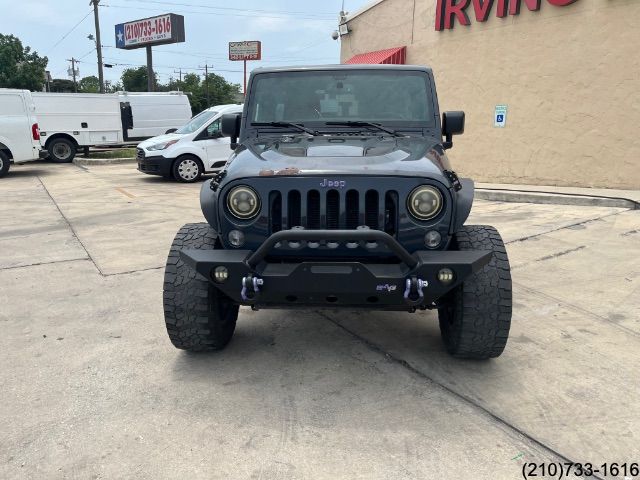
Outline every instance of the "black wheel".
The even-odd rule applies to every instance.
[[[10,167],[10,160],[6,153],[2,151],[0,151],[0,178],[6,176],[9,171]]]
[[[54,138],[49,144],[47,148],[50,160],[56,163],[68,163],[72,161],[76,155],[77,145],[72,141],[65,138]]]
[[[175,179],[181,182],[188,183],[192,183],[198,180],[201,176],[203,172],[203,168],[199,160],[193,156],[183,156],[174,161],[172,172]]]
[[[192,352],[218,350],[223,349],[230,341],[234,333],[239,307],[217,289],[207,280],[188,266],[180,259],[179,252],[183,249],[192,249],[213,250],[218,248],[217,235],[206,223],[184,225],[176,235],[170,250],[166,265],[164,281],[163,300],[165,321],[169,338],[175,347]]]
[[[458,250],[488,250],[493,252],[492,258],[488,264],[449,294],[439,310],[439,321],[442,338],[449,353],[458,358],[477,359],[497,358],[502,354],[506,345],[510,328],[512,312],[512,285],[509,261],[502,238],[495,228],[488,226],[466,226],[454,235],[453,247]]]

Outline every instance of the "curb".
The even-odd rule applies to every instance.
[[[109,165],[122,164],[135,163],[137,159],[133,158],[113,158],[103,159],[81,158],[75,158],[73,161],[74,164],[85,166],[94,166]]]
[[[475,198],[491,201],[522,203],[567,205],[578,206],[585,206],[608,207],[632,209],[640,209],[640,203],[627,198],[596,196],[590,196],[575,194],[568,194],[545,192],[524,191],[501,189],[476,189],[475,194]]]

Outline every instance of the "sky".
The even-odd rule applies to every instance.
[[[232,82],[241,84],[243,77],[243,63],[228,61],[228,41],[262,40],[263,61],[249,62],[248,68],[272,66],[339,63],[339,42],[332,39],[331,34],[337,27],[339,11],[342,7],[342,0],[234,0],[100,0],[100,17],[104,62],[114,64],[114,68],[104,68],[105,80],[114,82],[118,81],[124,69],[146,65],[145,49],[123,50],[115,48],[115,24],[167,13],[184,14],[185,20],[186,42],[153,47],[154,67],[160,82],[165,83],[172,77],[178,79],[179,72],[204,74],[204,65],[209,65],[211,70]],[[16,35],[26,46],[49,58],[48,69],[54,78],[68,78],[69,59],[73,57],[79,60],[80,77],[97,75],[97,58],[94,42],[86,37],[95,33],[93,10],[88,0],[0,0],[0,33]],[[370,0],[345,0],[345,11],[354,11],[367,4]]]

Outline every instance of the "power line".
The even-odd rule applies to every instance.
[[[309,12],[281,10],[271,10],[253,9],[243,8],[223,7],[200,4],[195,4],[172,2],[156,0],[130,0],[139,3],[147,3],[164,5],[175,6],[183,6],[195,8],[204,8],[214,10],[239,11],[242,12],[267,13],[278,14],[283,14],[288,16],[299,15],[309,16]],[[313,15],[324,16],[329,16],[333,18],[336,16],[334,12],[321,13],[319,12]]]
[[[176,13],[181,13],[179,14],[188,13],[202,15],[214,15],[220,17],[225,16],[247,18],[266,18],[287,19],[291,19],[291,16],[279,15],[269,15],[258,13],[252,14],[230,13],[224,13],[208,11],[180,10],[171,9]],[[121,9],[128,9],[148,12],[148,7],[135,7],[119,5],[102,5],[100,6]],[[309,16],[305,17],[300,16],[296,16],[296,20],[320,20],[326,22],[334,22],[334,20],[327,18],[321,18]]]
[[[66,39],[68,35],[72,33],[81,23],[93,13],[93,10],[90,10],[85,16],[66,33],[44,54],[47,55],[57,47],[60,43]]]

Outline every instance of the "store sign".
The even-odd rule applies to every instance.
[[[477,22],[486,22],[491,13],[492,9],[495,3],[495,15],[500,18],[504,18],[508,15],[519,15],[522,2],[531,11],[536,11],[540,10],[542,0],[437,0],[436,13],[435,29],[439,31],[445,29],[452,29],[454,25],[454,18],[462,25],[470,25],[469,11],[471,6]],[[552,5],[562,7],[576,2],[578,0],[545,0]]]
[[[132,49],[156,45],[185,42],[184,16],[173,14],[166,14],[160,16],[152,17],[116,25],[115,30],[116,47],[122,49]]]
[[[242,42],[229,42],[229,61],[244,61],[261,60],[261,41],[244,41]]]

